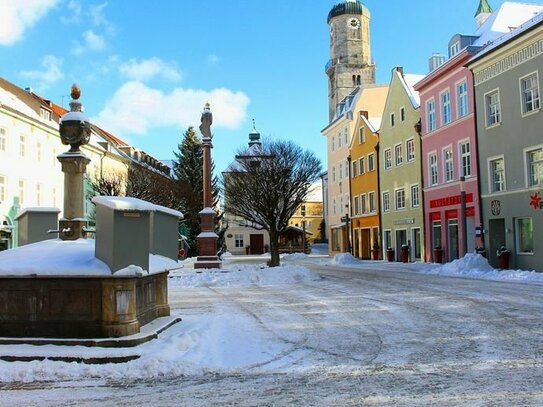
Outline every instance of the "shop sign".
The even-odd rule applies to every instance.
[[[456,205],[460,205],[461,203],[461,195],[453,195],[455,196],[450,196],[442,198],[430,200],[430,208],[436,208],[440,207]],[[466,202],[471,203],[469,202],[473,202],[473,193],[469,193],[467,194],[466,195]]]
[[[415,222],[415,218],[403,218],[405,219],[400,219],[393,221],[394,226],[395,225],[399,225],[414,224]]]
[[[540,192],[537,192],[530,196],[530,206],[531,206],[535,209],[543,209],[543,200],[540,195]]]

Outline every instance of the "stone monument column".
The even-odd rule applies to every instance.
[[[64,176],[64,198],[63,217],[59,222],[59,237],[63,240],[75,240],[84,237],[84,228],[86,224],[84,208],[84,175],[90,159],[79,149],[80,146],[88,143],[91,132],[90,124],[87,118],[82,112],[82,106],[79,100],[81,92],[78,86],[74,84],[71,89],[70,111],[61,117],[60,124],[60,134],[62,143],[71,146],[70,150],[56,157],[61,163]]]
[[[217,235],[214,231],[214,226],[215,212],[212,207],[212,184],[211,180],[212,176],[211,159],[212,137],[211,131],[212,115],[209,104],[206,104],[202,113],[200,129],[203,137],[202,141],[203,155],[203,210],[199,213],[201,220],[201,233],[197,236],[198,244],[198,255],[197,260],[194,264],[194,268],[198,269],[207,268],[221,268],[221,263],[217,255]]]

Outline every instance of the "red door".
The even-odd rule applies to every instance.
[[[261,234],[251,234],[250,237],[250,247],[251,245],[250,253],[253,254],[263,254],[264,252],[264,236]]]

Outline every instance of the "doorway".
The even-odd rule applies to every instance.
[[[362,229],[361,232],[362,232],[361,243],[361,258],[364,259],[370,259],[371,247],[371,229]]]
[[[448,262],[459,258],[459,253],[458,230],[458,219],[448,220]]]
[[[420,260],[422,256],[421,253],[421,247],[422,249],[421,240],[421,232],[420,228],[413,228],[412,231],[412,239],[411,258],[416,260]]]
[[[501,218],[499,219],[493,219],[489,220],[489,228],[488,232],[489,244],[489,250],[488,257],[490,265],[497,269],[498,265],[498,260],[496,252],[501,247],[506,245],[505,219]]]
[[[399,230],[396,230],[396,260],[399,262],[402,245],[407,245],[407,230],[403,229]]]
[[[251,234],[250,237],[250,253],[253,254],[263,254],[264,252],[264,236],[261,234]]]
[[[360,229],[355,229],[354,232],[354,238],[353,253],[354,257],[360,257]]]

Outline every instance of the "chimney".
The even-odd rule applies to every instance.
[[[445,56],[440,53],[436,53],[434,52],[428,61],[429,68],[429,72],[431,72],[438,68],[440,66],[445,62]]]
[[[364,111],[360,111],[360,115],[362,118],[362,116],[366,118],[367,120],[368,118],[368,111],[362,110]]]
[[[396,67],[395,70],[401,74],[403,77],[404,73],[403,67]]]

